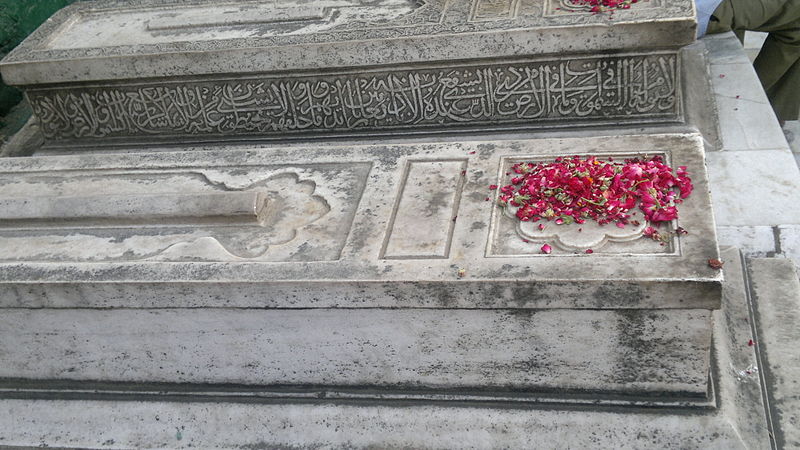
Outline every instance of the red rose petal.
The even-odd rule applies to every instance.
[[[690,195],[693,187],[685,166],[680,166],[675,170],[668,166],[660,156],[630,158],[620,162],[599,159],[594,156],[568,156],[555,158],[552,162],[520,162],[513,165],[507,175],[512,177],[506,186],[491,185],[490,189],[501,189],[500,206],[513,206],[516,217],[522,222],[535,222],[543,219],[558,224],[584,223],[588,220],[593,220],[601,225],[613,223],[622,229],[628,223],[638,226],[640,222],[630,218],[638,213],[632,210],[637,207],[651,224],[674,221],[678,216],[677,204]],[[663,241],[662,235],[653,227],[647,227],[644,234],[656,241]],[[682,233],[680,229],[665,236]]]

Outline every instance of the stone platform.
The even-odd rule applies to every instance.
[[[6,83],[24,88],[49,146],[74,146],[218,140],[222,138],[306,138],[318,136],[441,132],[474,128],[538,128],[676,122],[683,121],[679,49],[693,41],[696,27],[692,0],[643,0],[615,13],[612,20],[570,0],[380,0],[329,0],[316,2],[196,1],[137,0],[129,1],[79,2],[59,12],[2,61],[0,68]]]
[[[757,347],[746,344],[756,336],[752,333],[745,274],[737,250],[728,248],[722,253],[728,277],[723,290],[722,310],[713,312],[713,348],[710,363],[713,400],[703,404],[692,402],[676,403],[657,398],[619,396],[603,399],[595,395],[571,395],[557,392],[532,394],[468,396],[462,393],[402,395],[385,390],[349,392],[349,396],[329,389],[265,389],[240,386],[145,385],[56,382],[40,383],[5,380],[0,390],[0,422],[6,425],[0,433],[0,445],[36,446],[42,443],[64,447],[97,448],[183,448],[188,447],[241,448],[368,448],[377,447],[430,448],[587,448],[658,449],[769,449],[771,428],[766,420],[759,382]],[[602,347],[603,337],[592,343]],[[607,370],[624,370],[618,365]],[[385,332],[390,327],[377,324]]]
[[[531,393],[553,391],[601,396],[649,396],[668,403],[708,403],[712,311],[720,306],[721,273],[709,267],[706,260],[718,257],[700,136],[693,133],[631,136],[381,146],[277,147],[244,146],[202,151],[13,158],[0,161],[0,202],[8,212],[0,218],[0,308],[0,353],[6,355],[0,377],[10,379],[145,383],[232,384],[280,387],[320,386],[339,391],[384,389],[397,395],[445,395],[457,388],[464,396],[496,391]],[[680,225],[690,232],[664,246],[642,236],[641,227],[550,225],[542,231],[525,229],[495,206],[490,184],[502,184],[511,162],[585,153],[616,157],[661,154],[673,166],[687,165],[695,183],[695,192],[681,206]],[[543,242],[555,247],[551,255],[540,254]]]

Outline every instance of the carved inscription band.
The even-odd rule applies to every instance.
[[[251,78],[246,79],[174,82],[142,85],[122,85],[30,90],[29,95],[34,112],[41,121],[43,131],[49,140],[69,140],[91,138],[155,136],[215,136],[238,135],[275,136],[304,132],[336,132],[441,128],[457,125],[544,125],[563,120],[572,124],[602,121],[644,122],[651,120],[674,120],[679,119],[677,59],[674,53],[651,54],[503,64],[484,64],[376,72]]]

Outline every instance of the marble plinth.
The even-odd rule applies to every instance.
[[[759,339],[753,334],[743,269],[738,251],[730,248],[721,254],[731,275],[724,285],[722,310],[714,310],[712,376],[715,393],[715,404],[696,405],[690,404],[677,405],[654,398],[617,398],[602,400],[595,396],[561,396],[557,393],[496,392],[475,396],[452,390],[440,395],[422,392],[398,394],[383,390],[277,389],[249,388],[242,386],[135,385],[115,383],[5,381],[0,386],[0,422],[7,425],[0,433],[2,445],[92,448],[273,448],[288,447],[306,449],[325,447],[375,448],[535,448],[708,449],[769,449],[772,432],[766,417],[758,372],[751,370],[758,361],[757,346],[747,346],[748,339]]]
[[[79,2],[59,12],[2,61],[0,70],[6,83],[23,87],[50,145],[74,145],[220,139],[227,136],[285,138],[350,134],[414,133],[473,128],[553,127],[629,123],[675,122],[683,120],[678,49],[694,40],[696,22],[691,0],[644,0],[611,14],[595,14],[569,0],[383,0],[375,2],[344,0],[270,2],[240,1],[219,2],[144,0],[138,1]]]
[[[427,144],[267,148],[255,145],[174,152],[10,158],[0,161],[0,268],[0,354],[5,355],[0,377],[7,379],[309,386],[380,389],[563,391],[707,399],[712,310],[719,308],[722,274],[708,266],[707,259],[719,257],[708,195],[701,136],[694,134],[650,135]],[[680,208],[680,219],[666,228],[681,226],[690,232],[664,245],[642,236],[641,227],[548,225],[544,231],[526,229],[496,206],[489,185],[504,183],[507,167],[517,161],[587,153],[605,156],[661,155],[673,166],[688,166],[696,190]],[[554,246],[552,255],[539,252],[544,242]]]

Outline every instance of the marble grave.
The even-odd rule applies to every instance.
[[[535,416],[536,408],[613,407],[621,416],[644,409],[681,413],[665,434],[696,430],[701,440],[728,442],[736,432],[701,427],[718,405],[712,346],[713,319],[723,300],[723,274],[707,263],[719,257],[705,168],[704,137],[688,119],[694,116],[680,48],[694,41],[694,9],[691,0],[646,0],[609,16],[592,14],[570,0],[435,0],[213,1],[138,0],[81,2],[61,10],[0,63],[4,81],[24,88],[46,142],[34,156],[0,160],[0,397],[63,402],[54,410],[100,397],[125,412],[133,404],[156,415],[165,402],[204,402],[221,409],[241,401],[326,410],[332,401],[367,410],[378,404],[407,419],[409,404],[447,408],[472,405],[474,415],[521,407]],[[642,234],[643,226],[554,225],[542,230],[524,225],[498,207],[489,185],[506,183],[508,167],[518,161],[542,161],[573,154],[605,157],[662,156],[671,166],[687,166],[696,188],[667,230],[689,229],[663,246]],[[247,441],[253,448],[338,446],[336,439]],[[144,434],[111,442],[108,446],[181,446],[180,427],[175,441],[152,440]],[[643,428],[607,424],[608,435],[635,436]],[[41,435],[48,445],[102,444]],[[363,435],[370,425],[360,421],[362,429],[343,429],[340,436]],[[303,424],[289,412],[272,423]],[[540,253],[544,242],[553,245],[552,255]]]

